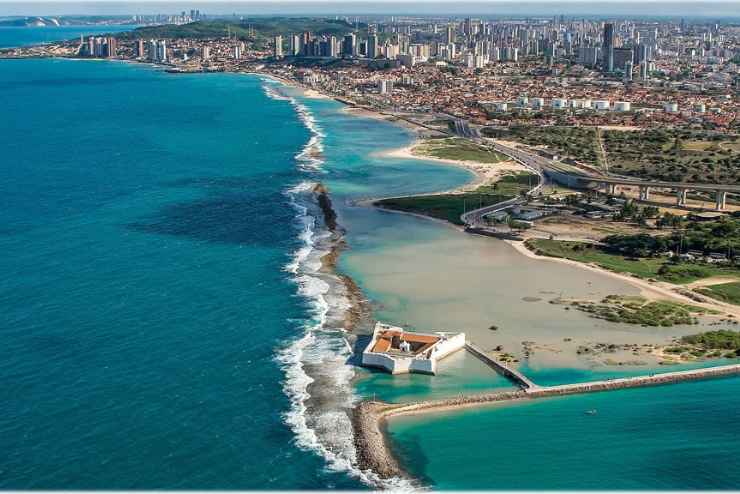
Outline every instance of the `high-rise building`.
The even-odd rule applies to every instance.
[[[274,58],[278,59],[283,58],[283,41],[282,36],[278,35],[274,37],[274,43],[273,54]]]
[[[633,50],[630,48],[615,48],[612,50],[613,54],[613,69],[621,70],[625,70],[626,63],[633,63]]]
[[[117,54],[117,39],[114,37],[108,37],[106,43],[106,55],[108,58],[112,58],[116,56]]]
[[[581,46],[578,50],[578,63],[586,67],[596,67],[599,62],[599,56],[601,52],[600,48],[597,46]]]
[[[640,63],[640,79],[643,81],[647,81],[649,78],[649,69],[648,62],[644,61]]]
[[[352,57],[357,55],[356,40],[356,36],[353,32],[352,34],[345,35],[343,39],[342,46],[342,54],[347,57]]]
[[[632,81],[633,77],[633,61],[629,61],[625,63],[624,68],[624,76],[623,81],[628,82]]]
[[[160,62],[166,62],[168,57],[167,56],[167,51],[166,40],[161,40],[157,42],[156,56],[156,60]]]
[[[302,54],[306,56],[312,55],[311,50],[311,42],[312,40],[310,32],[304,32],[301,36],[301,41],[300,45]]]
[[[292,56],[299,56],[302,52],[301,37],[298,35],[291,35],[289,39],[289,54]]]
[[[367,58],[375,59],[378,55],[378,36],[374,34],[368,37],[367,46]]]
[[[206,45],[201,48],[201,59],[204,61],[208,61],[210,58],[210,46]]]
[[[602,49],[603,63],[602,68],[608,72],[613,72],[614,68],[614,25],[611,23],[605,23],[604,27]]]
[[[451,43],[455,43],[455,26],[451,24],[447,24],[446,30],[445,43],[449,44]]]
[[[139,39],[136,41],[135,48],[135,54],[137,58],[144,58],[146,55],[145,48],[145,44],[143,39]]]

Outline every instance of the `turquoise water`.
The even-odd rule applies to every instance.
[[[432,244],[455,231],[420,220],[355,206],[358,199],[448,188],[469,180],[468,172],[440,165],[381,158],[376,151],[406,145],[411,137],[390,124],[345,115],[337,102],[297,98],[321,129],[318,135],[296,116],[296,100],[268,99],[256,77],[222,74],[173,76],[143,66],[105,62],[32,60],[0,62],[1,111],[0,134],[4,136],[1,224],[0,337],[0,434],[6,454],[0,457],[0,488],[191,488],[208,489],[364,487],[332,457],[342,456],[347,430],[330,430],[342,411],[299,401],[307,379],[286,357],[317,315],[315,299],[296,295],[295,275],[285,269],[303,246],[291,188],[307,180],[327,182],[350,246],[339,267],[363,280],[349,260],[354,252],[378,252],[413,238]],[[730,488],[739,485],[738,378],[647,389],[639,389],[392,420],[389,430],[408,470],[438,488]],[[451,357],[438,380],[423,376],[396,378],[361,370],[356,392],[399,401],[505,388],[508,383],[465,354]],[[533,368],[526,371],[543,384],[600,378],[606,374],[586,370]],[[306,344],[301,362],[339,363],[330,372],[343,373],[337,347]],[[295,158],[312,136],[321,136],[320,168],[308,170]],[[377,314],[400,314],[415,302],[370,293]],[[308,441],[300,419],[322,431],[323,451]],[[326,392],[344,394],[344,380]]]
[[[391,420],[389,428],[395,449],[413,474],[439,489],[586,489],[597,490],[620,489],[737,489],[740,484],[740,472],[736,460],[740,445],[738,402],[740,379],[734,378],[652,388],[645,388],[518,403],[451,413],[447,412],[414,417],[401,417]],[[596,409],[597,413],[591,416],[583,412]]]
[[[312,309],[283,268],[299,246],[294,211],[284,190],[305,179],[294,158],[311,135],[289,103],[267,99],[257,78],[237,75],[173,76],[149,68],[119,63],[46,60],[0,61],[0,133],[3,137],[0,225],[0,313],[0,383],[0,489],[85,489],[188,488],[209,489],[361,487],[360,483],[340,472],[326,471],[324,458],[295,445],[295,435],[283,418],[291,405],[281,386],[285,375],[274,355],[301,334]]]
[[[441,361],[438,374],[433,376],[416,374],[393,375],[380,371],[367,371],[367,376],[358,382],[356,389],[362,396],[375,398],[389,402],[400,402],[452,397],[462,394],[471,394],[510,390],[514,389],[510,381],[498,374],[470,353],[464,352],[458,352]]]
[[[5,47],[11,47],[46,43],[64,40],[79,39],[80,36],[100,35],[111,33],[131,30],[137,27],[133,25],[120,26],[116,25],[110,26],[75,26],[43,27],[0,27],[0,48]]]

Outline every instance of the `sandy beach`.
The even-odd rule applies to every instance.
[[[462,186],[446,191],[438,192],[438,194],[449,193],[460,193],[472,191],[483,185],[493,184],[504,176],[514,173],[523,172],[528,172],[528,169],[513,160],[509,160],[497,163],[486,163],[471,161],[457,160],[438,158],[419,154],[417,150],[423,141],[418,139],[410,145],[402,148],[379,152],[378,156],[389,158],[421,160],[456,166],[471,171],[475,176],[474,180]]]

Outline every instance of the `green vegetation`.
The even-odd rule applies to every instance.
[[[535,174],[527,172],[518,172],[503,176],[498,181],[491,185],[484,185],[479,187],[475,193],[506,195],[513,197],[520,195],[537,185],[539,178]]]
[[[116,34],[121,38],[179,38],[212,39],[225,37],[230,34],[244,40],[254,42],[258,45],[264,45],[276,35],[287,35],[293,33],[308,31],[317,35],[333,35],[339,37],[354,31],[354,25],[341,20],[319,18],[267,17],[265,18],[249,18],[237,21],[214,20],[210,21],[200,21],[182,25],[166,25],[141,27],[129,32]]]
[[[740,220],[733,217],[727,217],[718,221],[702,222],[688,222],[683,230],[675,231],[670,235],[660,236],[651,236],[646,234],[634,235],[616,235],[607,237],[602,241],[612,250],[629,256],[654,256],[670,251],[677,251],[684,252],[692,250],[708,253],[713,252],[725,254],[729,257],[733,257],[740,247]],[[658,223],[681,225],[683,222],[663,216]]]
[[[588,313],[593,317],[617,323],[639,324],[645,326],[656,326],[668,327],[678,324],[698,324],[694,314],[703,314],[708,311],[700,307],[668,301],[647,301],[644,297],[634,296],[628,296],[610,295],[603,299],[600,303],[577,301],[570,303],[577,309]]]
[[[478,145],[466,139],[456,138],[447,138],[443,139],[430,139],[425,141],[414,149],[421,155],[444,159],[467,161],[472,161],[484,163],[497,163],[508,160],[508,157]]]
[[[607,131],[603,133],[605,146],[612,172],[636,176],[642,178],[680,182],[740,183],[740,142],[736,136],[689,130],[671,129],[651,129],[642,131]]]
[[[530,184],[535,185],[536,176],[527,172],[503,176],[496,184],[482,186],[471,192],[456,194],[436,194],[384,199],[375,202],[374,204],[382,208],[420,214],[448,221],[457,225],[462,225],[460,217],[464,212],[499,203],[517,196],[529,190]]]
[[[601,132],[610,172],[635,176],[640,178],[669,181],[735,184],[740,182],[740,138],[734,135],[722,134],[701,130],[679,129],[650,129],[638,131],[605,130]],[[510,137],[529,145],[545,145],[553,151],[590,165],[599,166],[602,162],[597,132],[594,127],[551,126],[544,127],[515,126],[510,129]]]
[[[740,305],[740,282],[731,282],[729,283],[725,283],[707,286],[696,290],[697,292],[722,301],[737,305]]]
[[[375,205],[383,208],[420,214],[448,221],[454,224],[461,225],[460,216],[466,211],[498,203],[511,198],[511,196],[491,194],[482,194],[475,192],[459,194],[443,194],[384,199],[374,202]]]
[[[725,267],[706,264],[682,263],[671,263],[666,258],[654,257],[627,257],[623,254],[611,251],[603,246],[581,242],[563,241],[540,239],[528,239],[525,244],[538,255],[565,258],[580,262],[594,264],[611,271],[631,274],[639,278],[660,280],[678,284],[683,284],[713,276],[735,276],[740,277],[740,269],[730,266]]]
[[[679,354],[684,357],[733,358],[740,357],[740,332],[728,330],[715,330],[682,337],[677,345],[671,346],[665,349],[665,352],[669,354]]]
[[[591,127],[548,126],[544,127],[524,126],[515,126],[510,129],[511,137],[529,145],[538,146],[544,145],[554,151],[588,164],[599,165],[599,150],[596,129]]]

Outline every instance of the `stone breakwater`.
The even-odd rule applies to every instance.
[[[740,375],[740,364],[722,366],[633,377],[553,386],[477,395],[462,396],[455,398],[419,402],[404,404],[393,404],[374,401],[365,401],[356,406],[353,413],[354,438],[359,466],[363,469],[370,469],[383,478],[405,475],[397,460],[390,451],[384,429],[385,420],[393,416],[463,408],[500,402],[615,390],[677,383],[682,382]]]

